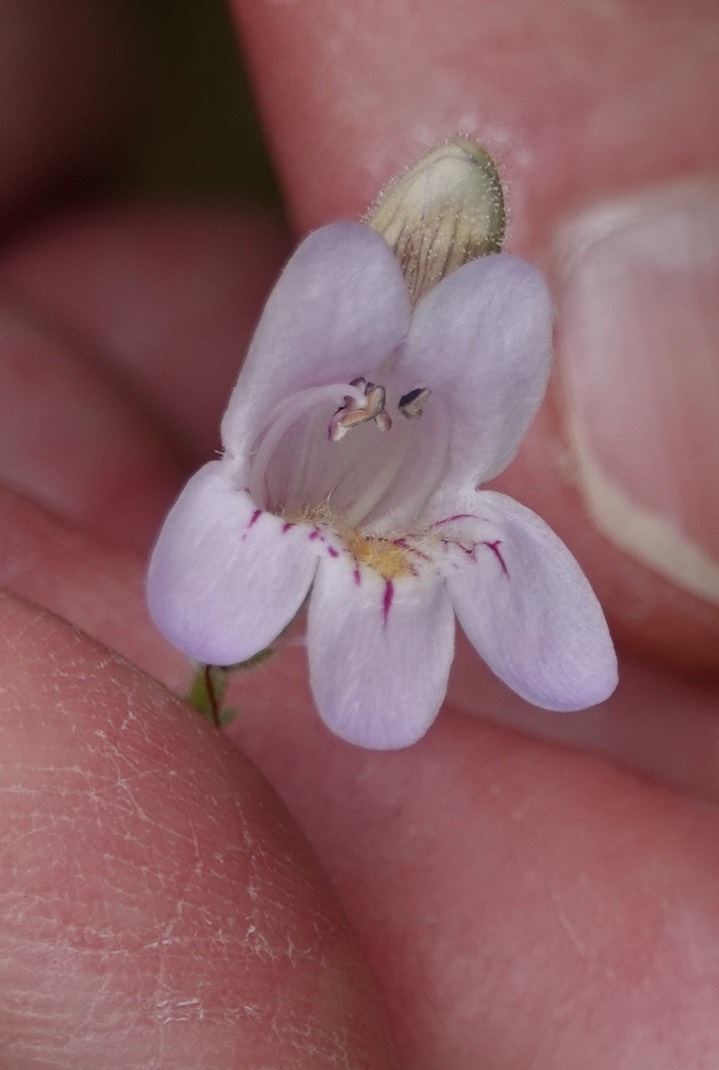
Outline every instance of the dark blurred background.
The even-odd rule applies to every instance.
[[[237,194],[268,203],[278,203],[278,190],[255,111],[247,77],[224,0],[125,0],[135,13],[146,56],[148,94],[121,183],[139,191],[202,194]]]

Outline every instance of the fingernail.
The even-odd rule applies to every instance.
[[[597,207],[569,224],[560,235],[558,322],[561,377],[570,440],[576,460],[579,483],[590,514],[598,528],[616,544],[687,591],[719,605],[719,178],[682,180]]]

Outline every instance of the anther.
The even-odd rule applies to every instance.
[[[423,408],[431,394],[430,388],[418,387],[405,394],[400,398],[398,407],[402,415],[411,420],[418,419],[422,414]]]
[[[352,428],[374,419],[381,432],[391,429],[391,419],[384,409],[386,396],[384,387],[367,381],[359,376],[349,384],[364,390],[364,398],[361,402],[350,396],[345,395],[344,404],[333,415],[328,428],[329,441],[339,442]]]

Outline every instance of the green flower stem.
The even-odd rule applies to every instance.
[[[264,662],[273,652],[272,648],[266,648],[245,661],[231,666],[219,666],[203,664],[198,664],[186,696],[186,702],[219,729],[229,724],[237,714],[237,710],[223,707],[223,702],[229,681],[229,677],[232,672],[249,670]]]

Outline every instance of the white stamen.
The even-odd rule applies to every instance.
[[[365,400],[362,390],[345,383],[309,388],[295,393],[276,406],[265,424],[266,429],[252,458],[248,486],[249,493],[256,502],[264,502],[264,482],[269,464],[275,449],[286,432],[296,421],[320,405],[334,403],[344,397],[349,397],[358,402]]]
[[[395,479],[405,460],[409,443],[409,434],[400,434],[401,442],[398,449],[396,442],[389,452],[387,461],[378,467],[376,476],[364,490],[362,494],[343,513],[343,521],[350,527],[357,527],[384,495]]]
[[[449,445],[450,420],[441,399],[437,396],[425,418],[427,423],[423,423],[421,435],[430,437],[432,441],[429,452],[429,463],[423,470],[421,479],[412,481],[403,480],[401,505],[394,509],[382,509],[378,520],[383,530],[412,526],[416,521],[426,501],[438,485],[446,468]],[[412,433],[407,426],[405,432],[408,441]],[[370,513],[367,509],[365,517]]]

